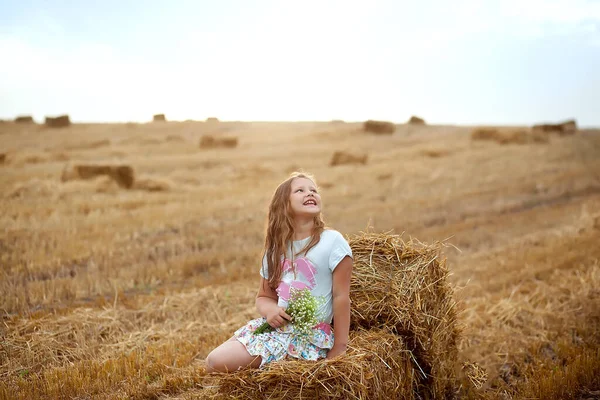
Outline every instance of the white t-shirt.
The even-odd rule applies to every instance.
[[[333,283],[333,271],[346,255],[352,257],[352,252],[347,240],[336,230],[324,230],[321,235],[319,243],[306,254],[302,253],[294,257],[295,269],[291,264],[291,245],[287,252],[283,264],[282,280],[276,290],[279,297],[278,306],[286,308],[288,304],[290,288],[304,289],[309,288],[313,296],[322,297],[323,301],[318,311],[318,320],[322,322],[331,323],[333,316],[332,289]],[[293,245],[295,254],[306,246],[310,241],[311,237],[297,241],[293,241]],[[260,272],[263,278],[268,279],[268,266],[265,254]],[[294,277],[294,268],[296,272]]]

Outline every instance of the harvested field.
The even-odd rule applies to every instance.
[[[327,122],[172,122],[161,124],[71,124],[69,129],[33,129],[25,124],[3,123],[0,147],[6,156],[0,176],[0,311],[0,399],[96,398],[101,399],[134,398],[180,399],[237,397],[248,398],[393,398],[401,393],[406,398],[529,399],[593,399],[600,387],[600,157],[600,130],[578,129],[575,135],[539,133],[548,140],[541,145],[534,141],[535,128],[488,127],[499,133],[522,128],[532,136],[522,143],[504,145],[474,139],[472,127],[398,124],[393,135],[365,135],[363,122]],[[207,375],[202,364],[206,355],[248,320],[257,316],[254,307],[267,206],[274,187],[296,168],[314,173],[320,182],[326,223],[346,235],[354,250],[352,343],[344,358],[320,363],[282,362],[266,369],[223,376]],[[219,137],[224,132],[243,141],[232,150],[205,151],[192,143],[205,136]],[[344,148],[368,154],[368,163],[331,168],[332,155],[342,140]],[[143,145],[144,139],[157,139],[153,145]]]

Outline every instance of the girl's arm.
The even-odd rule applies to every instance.
[[[291,317],[286,313],[284,309],[278,306],[278,295],[269,285],[267,280],[261,277],[261,281],[255,302],[257,310],[261,316],[265,317],[270,325],[275,328],[282,326],[286,321],[284,320],[291,320]]]
[[[353,260],[347,255],[337,266],[333,273],[333,310],[334,334],[335,336],[333,348],[328,352],[327,357],[329,359],[333,358],[345,352],[348,342],[350,319],[350,284],[353,265]]]

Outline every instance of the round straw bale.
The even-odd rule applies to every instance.
[[[57,117],[45,117],[45,124],[47,127],[54,128],[60,128],[67,127],[71,125],[71,123],[69,115],[61,115]]]
[[[443,398],[448,393],[454,391],[455,377],[455,364],[459,331],[456,321],[456,306],[452,296],[452,289],[447,279],[448,275],[445,259],[441,259],[441,243],[428,245],[413,239],[406,243],[397,235],[370,233],[362,233],[348,239],[353,252],[354,264],[350,294],[352,303],[351,312],[352,330],[358,327],[371,328],[390,328],[397,334],[402,336],[409,350],[413,352],[418,369],[425,378],[422,380],[420,392],[427,393],[435,398]]]
[[[425,120],[419,117],[412,115],[414,116],[411,116],[408,122],[410,124],[423,125],[425,124]]]
[[[330,166],[333,166],[349,164],[357,164],[364,165],[367,163],[368,155],[366,154],[359,154],[361,155],[349,153],[342,151],[335,151],[330,161]]]
[[[247,369],[229,374],[222,374],[217,377],[218,393],[216,398],[273,399],[381,399],[388,400],[394,398],[415,399],[416,372],[411,365],[411,354],[404,344],[402,338],[386,330],[361,330],[350,333],[347,354],[333,360],[310,361],[293,359],[270,363],[260,369]]]
[[[166,120],[166,118],[165,114],[156,114],[154,115],[153,116],[153,122],[165,122]]]
[[[365,121],[362,129],[366,132],[371,132],[377,134],[391,134],[395,132],[396,127],[394,123],[384,121],[370,120]]]
[[[31,115],[19,115],[21,116],[17,116],[14,121],[16,123],[22,123],[27,124],[36,123]]]

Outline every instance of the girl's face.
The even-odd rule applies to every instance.
[[[290,203],[291,209],[295,217],[302,216],[313,217],[318,215],[321,211],[321,198],[317,191],[316,185],[309,179],[301,177],[298,177],[293,180],[291,184]]]

